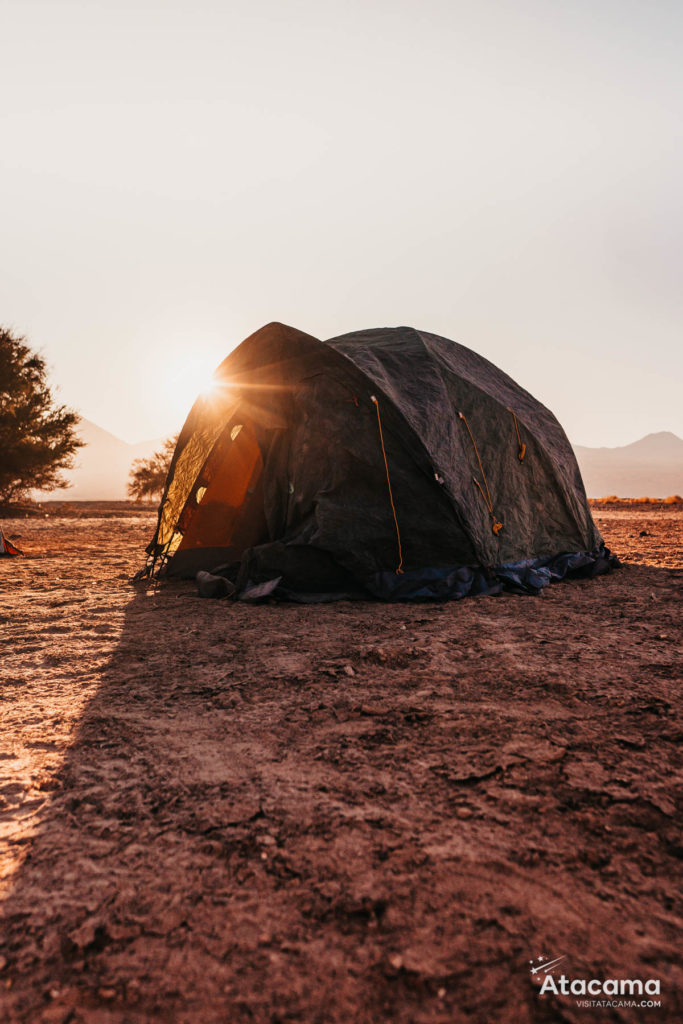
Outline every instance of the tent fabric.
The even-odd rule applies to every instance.
[[[23,553],[7,539],[4,535],[0,527],[0,557],[7,556],[17,556]]]
[[[214,391],[197,399],[180,434],[159,511],[158,528],[147,552],[165,575],[188,576],[226,566],[238,596],[279,579],[273,590],[316,600],[336,595],[370,595],[386,600],[483,592],[479,583],[466,584],[464,569],[498,587],[540,589],[541,579],[558,577],[552,566],[559,555],[587,559],[602,572],[612,565],[591,516],[576,460],[561,426],[550,412],[491,362],[453,341],[405,327],[360,331],[323,342],[283,324],[269,324],[245,340],[216,370]]]

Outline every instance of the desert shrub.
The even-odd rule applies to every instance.
[[[178,434],[165,441],[161,449],[153,454],[150,458],[135,460],[132,465],[127,489],[130,497],[137,501],[153,500],[159,498],[163,491],[177,441]]]

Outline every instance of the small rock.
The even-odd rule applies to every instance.
[[[348,676],[353,676],[356,674],[354,669],[353,668],[350,664],[346,664],[343,668],[343,672]]]
[[[446,989],[442,987],[438,989],[437,995],[439,999],[443,999],[445,997],[446,993]]]
[[[403,965],[403,957],[399,954],[391,954],[388,959],[390,964],[394,969],[399,970]]]
[[[358,709],[362,715],[371,716],[382,716],[388,713],[390,709],[388,705],[367,702],[360,705]]]
[[[456,816],[460,819],[468,819],[472,817],[473,812],[471,808],[465,806],[461,806],[456,809]]]
[[[109,987],[103,987],[98,990],[98,996],[102,999],[108,1001],[113,1000],[116,996],[116,989]]]
[[[139,995],[140,989],[140,984],[136,979],[132,979],[126,983],[126,995],[129,1000],[136,1000]]]

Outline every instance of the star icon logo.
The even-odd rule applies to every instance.
[[[558,966],[566,957],[565,955],[553,959],[549,959],[547,955],[541,954],[535,960],[530,958],[529,962],[531,975],[535,975],[542,971],[545,973],[552,972],[554,968]]]

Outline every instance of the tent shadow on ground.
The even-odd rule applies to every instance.
[[[119,643],[79,724],[43,819],[4,905],[2,1019],[12,1022],[176,1022],[446,1020],[558,1020],[557,1002],[539,996],[526,965],[535,956],[568,954],[575,976],[662,977],[666,1011],[674,1010],[676,849],[666,783],[673,754],[673,662],[629,643],[629,624],[637,616],[662,628],[663,611],[648,600],[652,587],[672,589],[669,570],[632,567],[606,579],[551,587],[541,599],[489,598],[447,605],[244,606],[198,600],[187,584],[131,599]],[[561,1019],[579,1020],[584,1012],[566,998]],[[640,1019],[615,1009],[613,1020]]]

